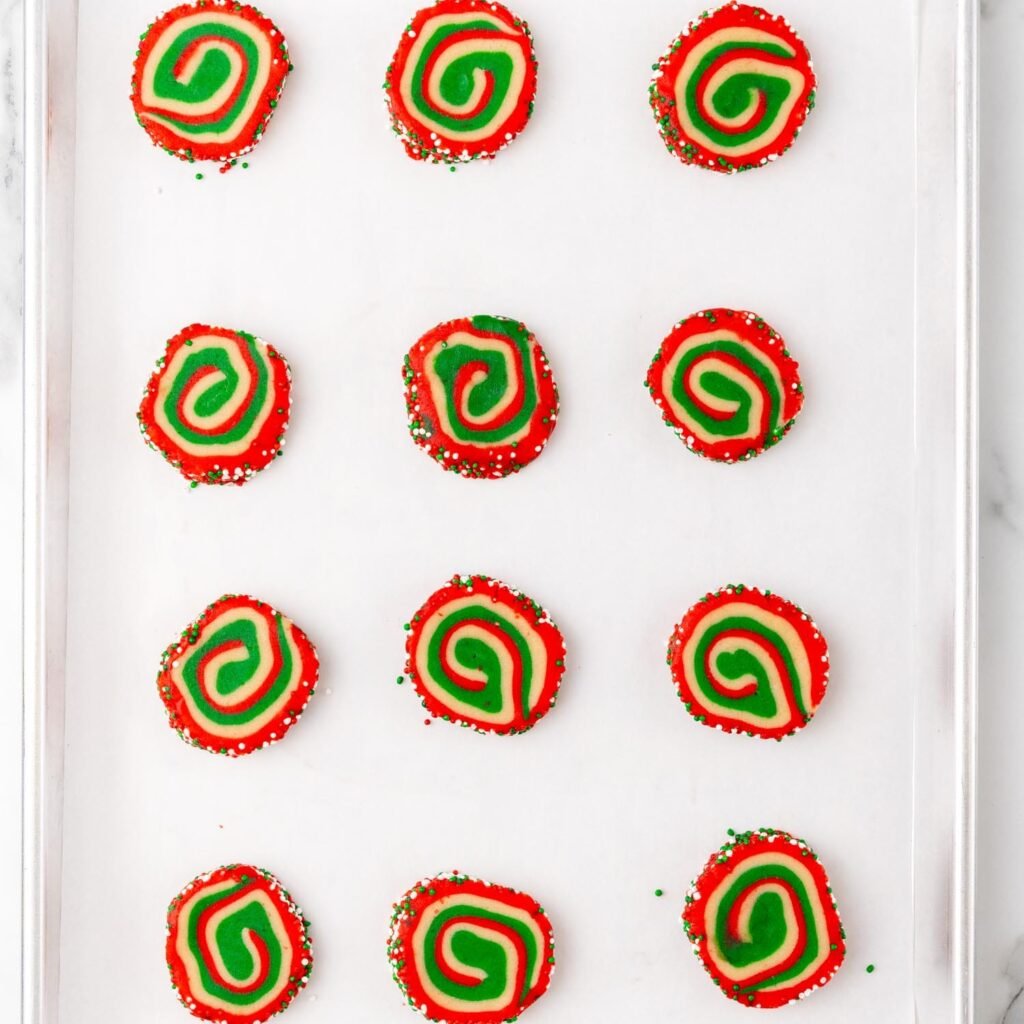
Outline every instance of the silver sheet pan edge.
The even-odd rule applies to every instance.
[[[915,849],[915,1019],[933,1024],[973,1022],[974,809],[977,679],[977,42],[978,0],[918,0],[919,86],[918,122],[954,140],[954,151],[931,154],[930,161],[955,165],[955,171],[918,161],[918,381],[925,374],[921,337],[942,339],[941,367],[930,366],[929,376],[948,370],[942,389],[919,397],[919,419],[942,402],[956,405],[954,472],[927,475],[916,489],[919,515],[933,515],[941,508],[954,510],[948,533],[955,560],[955,606],[945,618],[926,617],[922,598],[916,614],[923,680],[932,669],[950,690],[940,703],[932,690],[917,693],[915,772],[918,781],[940,775],[944,785],[915,786],[915,834],[948,837],[933,850]],[[58,1017],[65,634],[71,344],[77,0],[26,0],[26,116],[23,554],[23,957],[21,1011],[22,1024],[56,1024]],[[949,585],[947,565],[935,567],[936,583]],[[949,82],[955,76],[956,104],[949,105]],[[933,301],[944,289],[947,302]]]
[[[953,947],[955,1011],[964,1022],[974,1021],[975,972],[975,888],[978,671],[979,429],[979,316],[978,289],[980,173],[978,24],[980,13],[978,0],[962,0],[959,14],[957,68],[957,274],[955,292],[957,304],[957,490],[959,495],[956,540],[957,555],[956,694],[957,719],[954,727],[959,780],[955,804]]]
[[[68,495],[74,176],[77,0],[25,0],[25,248],[23,532],[23,789],[22,968],[21,1019],[26,1022],[56,1021],[58,1009],[64,710],[64,672]]]
[[[974,1021],[974,819],[977,677],[977,311],[976,307],[977,215],[977,0],[919,0],[917,7],[917,238],[915,359],[917,468],[915,521],[919,528],[917,596],[914,618],[919,675],[915,694],[914,761],[914,1019],[921,1022],[941,1021],[968,1024]],[[938,609],[930,597],[938,587],[952,593],[953,602]],[[921,141],[930,135],[950,141],[947,147],[929,147]],[[940,537],[947,559],[927,547]],[[934,424],[945,424],[945,431],[935,436]]]

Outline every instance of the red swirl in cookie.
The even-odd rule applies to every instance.
[[[665,146],[683,162],[727,174],[767,165],[791,147],[815,102],[816,81],[810,56],[802,41],[784,19],[761,8],[731,2],[694,20],[671,44],[656,66],[650,89],[650,102]]]
[[[565,646],[562,634],[540,606],[525,595],[485,576],[454,576],[450,583],[433,594],[408,624],[406,671],[431,715],[485,732],[504,734],[521,733],[533,727],[554,705],[564,670]]]
[[[253,149],[265,131],[281,95],[286,77],[292,68],[284,38],[273,23],[250,5],[219,0],[199,0],[176,7],[159,17],[143,34],[135,62],[132,84],[132,101],[138,120],[156,145],[184,161],[208,160],[221,162],[224,171],[234,164],[237,158]]]
[[[500,4],[489,0],[441,0],[419,11],[408,26],[388,69],[384,86],[393,128],[412,158],[450,164],[492,158],[523,130],[532,112],[536,88],[537,64],[528,25]]]
[[[712,856],[687,895],[682,922],[696,954],[723,995],[749,1007],[774,1008],[799,1000],[831,980],[845,957],[845,936],[826,872],[814,852],[804,842],[778,830],[762,829],[736,836]]]
[[[455,872],[421,881],[395,904],[387,946],[394,978],[411,1006],[430,1020],[458,1024],[503,1024],[514,1020],[548,989],[554,965],[554,947],[550,922],[541,906],[530,897],[503,886],[489,884]]]
[[[751,459],[778,443],[792,427],[802,407],[804,396],[797,363],[791,358],[780,335],[755,313],[718,308],[697,313],[680,322],[663,342],[649,368],[645,384],[664,419],[691,451],[716,461],[731,463]]]
[[[798,607],[776,595],[750,587],[732,586],[708,595],[689,610],[670,638],[667,659],[680,697],[690,714],[700,723],[721,730],[780,740],[802,729],[811,720],[825,697],[829,674],[827,642],[815,622]]]
[[[443,467],[465,477],[497,479],[517,472],[541,454],[555,427],[559,405],[558,393],[547,358],[533,334],[522,323],[503,317],[479,316],[442,323],[423,336],[406,356],[403,372],[409,429],[413,440]]]
[[[316,650],[301,629],[269,605],[246,596],[226,595],[208,607],[162,654],[158,688],[169,717],[169,724],[185,741],[216,753],[239,757],[280,740],[300,716],[314,692],[320,671]]]
[[[172,983],[183,1005],[197,1018],[217,1024],[261,1024],[286,1008],[308,981],[314,959],[307,920],[277,879],[264,870],[250,865],[230,865],[197,877],[171,902],[167,917],[166,957]]]
[[[287,361],[271,346],[248,333],[194,323],[170,340],[146,387],[138,414],[139,427],[148,446],[160,452],[192,484],[244,484],[282,454],[291,405],[291,375]]]

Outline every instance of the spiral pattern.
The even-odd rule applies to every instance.
[[[548,917],[534,899],[509,888],[490,884],[456,873],[423,880],[413,888],[394,906],[388,948],[394,978],[411,1005],[429,1019],[456,1024],[497,1024],[515,1019],[548,989],[554,964],[552,929]]]
[[[729,3],[692,23],[672,44],[657,64],[650,90],[650,102],[666,148],[686,163],[730,174],[768,164],[789,149],[814,105],[816,82],[811,59],[802,41],[782,18],[746,4]]]
[[[193,484],[243,484],[282,454],[291,404],[291,375],[287,362],[274,348],[246,332],[194,324],[170,340],[146,387],[137,417],[146,444],[158,451]]]
[[[780,335],[754,313],[712,308],[682,320],[666,338],[652,362],[645,383],[664,419],[691,451],[714,460],[729,463],[748,460],[778,443],[792,426],[804,403],[798,365],[790,356]]]
[[[287,1007],[308,980],[313,960],[311,941],[301,912],[277,879],[268,872],[249,865],[231,865],[200,876],[188,884],[169,906],[166,954],[172,983],[183,1005],[196,1017],[219,1024],[260,1024]]]
[[[806,843],[783,832],[765,829],[736,836],[714,854],[687,895],[682,918],[684,929],[704,967],[725,996],[753,1007],[772,1008],[791,1003],[831,980],[845,957],[845,937],[826,872]]]
[[[175,8],[160,17],[143,33],[135,63],[132,84],[132,100],[137,118],[155,144],[182,160],[217,160],[225,171],[242,155],[250,151],[261,138],[278,103],[288,73],[292,69],[285,40],[273,22],[248,5],[221,0],[198,0]]]
[[[825,696],[829,674],[828,644],[815,622],[793,604],[773,594],[750,587],[732,586],[708,595],[689,610],[669,640],[667,660],[681,700],[696,721],[721,730],[780,740],[802,729],[811,720]]]
[[[483,731],[501,734],[521,733],[533,727],[554,705],[564,670],[565,644],[561,633],[542,608],[526,596],[486,576],[456,576],[444,587],[433,594],[408,624],[406,672],[431,715]]]
[[[490,0],[439,0],[434,5],[419,11],[406,31],[388,69],[384,86],[393,128],[412,158],[448,164],[493,157],[522,131],[531,115],[536,88],[536,61],[528,25],[503,6]]]
[[[215,602],[168,647],[162,656],[158,687],[172,726],[185,741],[211,751],[232,756],[245,755],[281,739],[302,713],[315,690],[320,665],[314,646],[296,625],[268,605],[250,597],[227,595]]]
[[[420,339],[406,357],[403,372],[409,429],[414,441],[423,448],[444,468],[470,478],[501,478],[517,472],[541,454],[556,425],[559,405],[558,392],[546,355],[534,336],[519,322],[502,317],[478,316],[439,324]]]

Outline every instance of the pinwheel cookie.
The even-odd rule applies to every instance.
[[[547,357],[532,333],[521,322],[498,316],[477,316],[443,323],[427,332],[412,348],[405,359],[403,372],[409,429],[413,440],[444,468],[465,477],[498,479],[519,471],[542,453],[555,427],[559,408],[558,392]]]
[[[395,980],[410,1005],[431,1021],[442,1021],[448,1024],[501,1024],[515,1020],[548,989],[554,965],[554,947],[550,921],[537,901],[508,887],[493,885],[455,872],[419,882],[394,905],[387,951]]]
[[[811,59],[804,44],[784,19],[759,7],[730,3],[700,16],[675,39],[657,63],[649,91],[651,106],[666,148],[685,163],[728,174],[767,165],[789,149],[814,106],[816,82]]]
[[[781,336],[756,314],[720,308],[702,311],[681,321],[664,340],[650,366],[645,383],[664,420],[693,453],[727,464],[751,459],[777,444],[792,427],[805,401],[798,365],[791,357]]]
[[[183,1006],[197,1018],[216,1024],[261,1024],[286,1008],[307,983],[314,962],[308,922],[281,883],[267,871],[248,865],[229,865],[195,878],[171,902],[167,917],[166,957],[172,983]]]
[[[829,659],[826,641],[816,623],[799,608],[776,594],[737,584],[705,596],[687,612],[669,640],[667,660],[681,700],[697,722],[720,730],[779,740],[802,729],[811,720],[825,697],[829,674]]]
[[[245,755],[280,740],[297,721],[315,691],[319,670],[318,654],[304,632],[274,608],[251,597],[226,595],[211,605],[163,652],[157,686],[171,726],[184,741],[212,752],[233,756]]]
[[[131,96],[137,118],[156,146],[185,161],[217,161],[224,172],[259,143],[275,110],[292,66],[284,38],[273,22],[251,6],[227,0],[200,0],[175,7],[158,18],[142,35],[135,62]]]
[[[440,0],[418,12],[405,31],[386,74],[384,86],[393,129],[413,159],[450,164],[493,158],[523,130],[532,113],[537,79],[537,63],[528,24],[499,3],[488,0]]]
[[[845,957],[845,937],[828,877],[818,858],[804,842],[781,831],[762,829],[735,836],[713,855],[687,894],[682,923],[695,953],[724,996],[750,1007],[775,1008],[802,998],[831,980]]]
[[[144,440],[196,487],[200,483],[242,485],[282,454],[291,407],[291,374],[287,361],[271,346],[247,332],[193,324],[170,340],[146,387],[137,416]]]
[[[537,602],[487,576],[457,576],[433,594],[408,623],[406,671],[429,714],[483,732],[502,734],[522,733],[533,727],[555,704],[565,665],[565,645],[561,632]]]

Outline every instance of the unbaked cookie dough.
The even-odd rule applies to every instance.
[[[519,321],[497,316],[476,316],[442,323],[428,332],[414,345],[406,357],[403,370],[409,431],[414,441],[442,467],[465,477],[497,479],[516,473],[542,453],[556,425],[559,406],[558,392],[546,354],[532,333]]]
[[[156,146],[184,161],[216,161],[224,172],[255,147],[261,139],[278,104],[287,76],[292,69],[286,41],[273,22],[250,5],[220,0],[199,0],[175,7],[160,17],[143,32],[135,62],[130,95],[137,118]]]
[[[771,828],[735,835],[711,857],[687,894],[682,923],[693,950],[722,994],[748,1007],[775,1008],[797,1001],[831,980],[845,957],[845,935],[826,871],[806,842]]]
[[[805,401],[797,363],[792,359],[781,336],[755,313],[720,308],[702,311],[679,322],[660,346],[649,368],[645,383],[664,420],[693,453],[726,463],[749,460],[777,444],[792,427]]]
[[[747,4],[731,3],[704,13],[680,33],[657,63],[649,91],[651,107],[666,148],[685,163],[724,173],[733,173],[767,165],[789,150],[815,103],[816,81],[810,56],[802,41],[783,18]]]
[[[394,905],[387,951],[395,980],[411,1006],[431,1021],[443,1021],[447,1024],[504,1024],[515,1020],[548,989],[554,965],[554,947],[550,920],[535,899],[507,887],[487,883],[455,872],[420,881]]]
[[[268,604],[247,596],[225,595],[208,607],[163,653],[157,684],[171,726],[184,741],[212,752],[232,756],[243,756],[280,740],[297,721],[316,689],[320,663],[315,649],[303,631]]]
[[[268,871],[246,864],[233,864],[194,878],[172,901],[167,913],[167,966],[180,1002],[194,1017],[216,1024],[260,1024],[287,1008],[309,979],[313,964],[313,947],[309,935],[309,923],[279,881]]]
[[[825,697],[829,674],[828,646],[817,624],[797,606],[773,593],[736,584],[705,596],[687,612],[669,640],[667,659],[680,699],[697,722],[719,730],[779,740],[798,731],[810,722]]]
[[[560,631],[540,605],[523,594],[487,576],[457,576],[433,594],[408,623],[406,672],[430,715],[484,732],[513,735],[531,729],[555,704],[565,667],[565,643]]]
[[[165,457],[191,484],[244,484],[282,454],[291,407],[291,374],[287,361],[271,346],[247,332],[194,323],[167,342],[165,351],[147,384],[137,416],[145,443]]]
[[[499,3],[488,0],[438,0],[435,4],[418,11],[405,31],[386,74],[384,88],[394,131],[413,159],[452,165],[494,157],[521,133],[532,114],[537,80],[537,63],[528,24]]]

